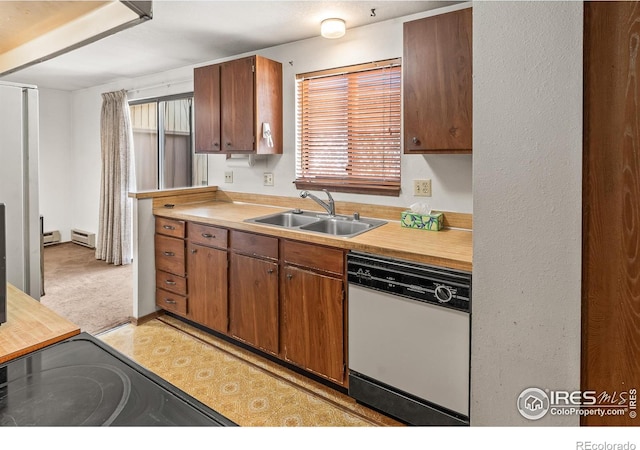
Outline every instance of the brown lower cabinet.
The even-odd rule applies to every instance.
[[[278,312],[278,263],[238,254],[232,253],[230,257],[229,284],[229,295],[230,335],[267,352],[277,355],[279,351],[278,338],[279,331]]]
[[[310,371],[342,384],[345,377],[344,330],[344,292],[342,279],[287,265],[283,271],[281,304],[283,321],[282,334],[282,355],[284,359]]]
[[[346,368],[344,250],[252,233],[187,222],[183,239],[172,235],[170,243],[161,235],[177,225],[169,219],[162,219],[162,226],[156,228],[156,244],[164,247],[156,249],[157,285],[157,306],[242,342],[339,385],[347,386]],[[166,260],[175,258],[164,253],[179,255],[180,243],[186,244],[186,277],[179,277],[159,269],[166,266]],[[184,268],[177,263],[175,272],[182,276]]]
[[[202,246],[189,242],[187,248],[187,279],[189,298],[188,318],[211,329],[225,333],[227,332],[228,322],[227,297],[227,254],[226,250]]]

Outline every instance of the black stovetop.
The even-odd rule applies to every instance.
[[[29,354],[0,366],[0,426],[232,426],[236,424],[174,386],[140,366],[89,334],[82,334]]]

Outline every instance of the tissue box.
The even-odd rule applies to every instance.
[[[440,231],[443,227],[443,213],[438,213],[426,215],[419,214],[408,211],[403,211],[401,214],[401,226],[403,227],[435,231]]]

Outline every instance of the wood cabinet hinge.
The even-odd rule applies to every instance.
[[[255,65],[252,65],[252,73],[255,73]]]

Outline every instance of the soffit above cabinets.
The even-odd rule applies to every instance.
[[[151,2],[92,1],[0,1],[0,75],[4,75],[57,56],[138,23],[151,18]]]

